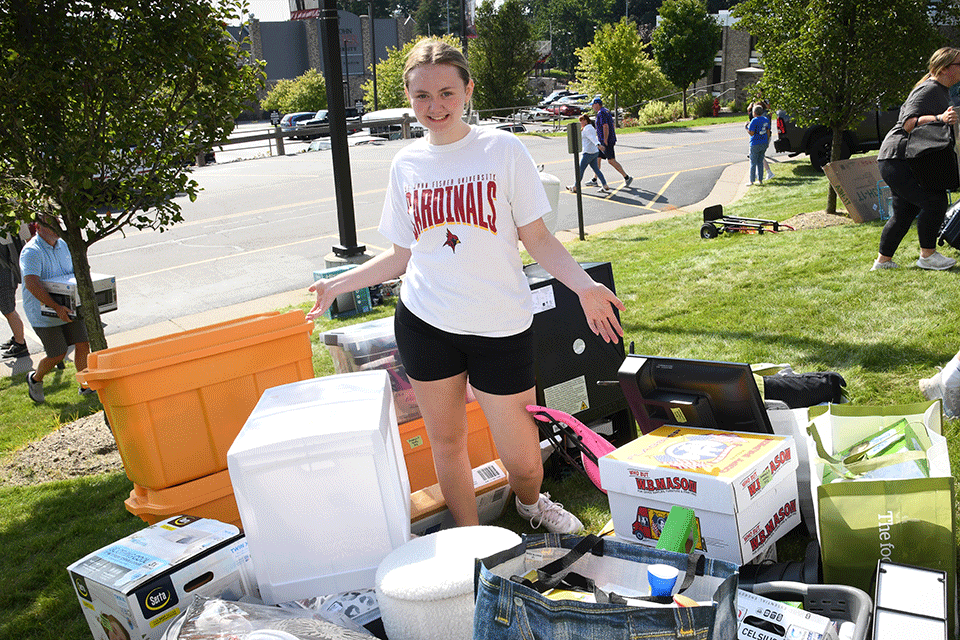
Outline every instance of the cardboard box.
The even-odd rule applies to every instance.
[[[88,555],[72,564],[68,568],[81,608],[95,639],[102,640],[125,637],[135,640],[155,640],[161,637],[171,621],[186,609],[195,595],[216,596],[236,600],[252,590],[250,582],[242,577],[242,566],[249,562],[246,540],[237,527],[213,520],[184,516],[178,516],[144,529]]]
[[[54,276],[41,282],[55,302],[68,309],[68,314],[72,317],[76,317],[77,310],[81,305],[80,296],[75,277],[71,275]],[[117,309],[117,299],[116,280],[115,276],[90,273],[94,291],[96,303],[101,314]],[[41,315],[49,317],[57,317],[56,311],[41,303]]]
[[[655,547],[671,507],[677,505],[693,509],[696,515],[695,528],[698,549],[709,557],[743,564],[762,553],[800,522],[796,472],[798,464],[793,437],[785,436],[663,426],[602,457],[599,463],[601,483],[607,492],[617,538]]]
[[[738,640],[838,640],[837,631],[830,619],[824,616],[804,610],[739,589],[737,594]]]
[[[400,440],[411,490],[415,491],[426,488],[437,482],[437,478],[433,460],[432,449],[423,418],[419,418],[399,425]],[[474,401],[466,405],[467,427],[467,443],[469,460],[472,468],[498,459],[499,455],[487,420],[478,402]]]
[[[859,223],[881,218],[881,206],[879,201],[878,182],[882,180],[879,171],[878,163],[875,156],[853,158],[829,163],[824,166],[824,172],[852,220]]]
[[[501,516],[512,493],[508,480],[507,472],[499,458],[481,465],[473,469],[473,478],[480,524],[489,524]],[[447,508],[438,483],[411,493],[411,532],[421,536],[455,526],[452,515]]]

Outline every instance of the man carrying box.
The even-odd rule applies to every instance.
[[[42,281],[52,277],[74,274],[73,265],[70,252],[65,242],[58,236],[59,222],[55,217],[41,216],[38,220],[37,233],[24,247],[20,255],[20,266],[24,285],[23,298],[24,311],[28,321],[41,341],[46,355],[27,376],[28,394],[35,403],[43,403],[45,399],[42,381],[44,376],[63,360],[70,345],[75,347],[74,361],[78,372],[86,368],[89,351],[89,342],[82,319],[70,317],[67,308],[57,303],[44,288]],[[42,304],[54,310],[57,317],[45,317],[41,311]],[[80,387],[79,392],[84,395],[94,393],[90,388]]]

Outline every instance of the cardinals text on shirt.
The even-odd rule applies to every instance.
[[[436,226],[456,223],[472,225],[497,234],[497,213],[496,209],[497,183],[495,174],[480,174],[446,180],[415,184],[405,190],[408,211],[412,217],[415,237],[419,238],[421,232]]]

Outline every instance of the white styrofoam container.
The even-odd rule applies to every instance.
[[[623,540],[655,547],[670,508],[678,505],[694,510],[697,547],[709,557],[742,564],[761,554],[800,522],[796,473],[798,462],[793,437],[785,436],[663,426],[602,457],[599,462],[601,484],[607,492],[616,536]]]
[[[409,482],[399,440],[399,431],[387,372],[376,370],[316,378],[266,389],[227,453],[228,468],[262,600],[270,604],[373,587],[377,567],[383,558],[410,538],[411,507]]]

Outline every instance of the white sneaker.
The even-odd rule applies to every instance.
[[[937,252],[935,252],[927,257],[920,257],[916,264],[919,268],[931,270],[947,270],[956,265],[956,260],[942,255]]]
[[[605,193],[611,193],[611,191],[610,187],[606,185],[602,185],[599,189],[600,192]]]
[[[882,262],[876,259],[870,271],[888,269],[898,268],[900,266],[898,264],[892,261],[888,261]]]
[[[552,501],[548,493],[542,493],[537,504],[532,507],[528,507],[520,502],[519,498],[515,498],[516,507],[521,517],[528,520],[534,529],[538,528],[542,525],[551,533],[566,533],[575,534],[583,531],[583,524],[578,518],[563,508],[563,505]]]
[[[774,172],[773,174],[772,170],[768,170],[767,175],[766,174],[767,179],[771,179],[775,177]]]
[[[598,182],[597,178],[594,178],[584,183],[588,186],[598,186]]]

